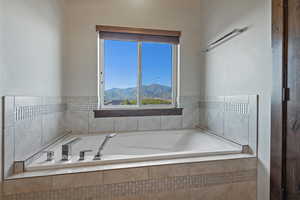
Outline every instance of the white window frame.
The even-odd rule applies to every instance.
[[[144,41],[134,41],[138,43],[138,71],[137,78],[138,76],[137,85],[137,105],[116,105],[112,106],[104,105],[105,80],[104,51],[104,39],[100,39],[99,34],[98,37],[98,74],[98,88],[97,86],[98,94],[98,108],[103,110],[108,109],[151,109],[160,108],[160,109],[164,108],[168,109],[169,108],[178,108],[178,100],[179,88],[178,90],[179,80],[178,76],[179,72],[179,56],[180,44],[172,44],[172,82],[172,104],[167,105],[161,104],[142,105],[141,101],[142,101],[140,94],[142,83],[142,50],[141,46]],[[121,41],[123,40],[118,40]]]

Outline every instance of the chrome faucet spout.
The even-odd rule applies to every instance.
[[[111,139],[117,135],[116,133],[112,133],[114,134],[110,134],[106,136],[104,140],[101,144],[96,155],[95,154],[94,160],[101,160],[102,154],[103,153],[101,153],[106,145],[109,141]]]

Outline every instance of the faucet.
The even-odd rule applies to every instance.
[[[75,142],[76,143],[81,140],[80,138],[76,138],[72,140],[67,143],[62,145],[62,161],[66,161],[70,160],[72,153],[72,146]]]
[[[108,142],[108,141],[117,135],[118,134],[115,133],[107,135],[102,143],[99,148],[97,153],[94,157],[94,160],[101,160],[102,155],[101,151],[102,152],[105,146]]]
[[[49,162],[53,160],[54,160],[54,151],[43,151],[43,153],[46,153],[47,157],[46,161]]]

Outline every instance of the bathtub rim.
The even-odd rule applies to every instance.
[[[126,134],[127,136],[144,135],[163,132],[171,132],[172,134],[176,134],[181,131],[185,131],[189,134],[194,132],[203,134],[208,135],[218,140],[236,147],[236,149],[223,151],[210,151],[206,152],[192,151],[182,151],[178,152],[164,153],[144,155],[123,155],[124,158],[108,159],[97,161],[93,160],[90,156],[87,160],[79,162],[64,162],[52,164],[51,163],[39,164],[34,164],[34,161],[38,159],[43,154],[37,154],[40,156],[30,160],[30,162],[25,162],[24,170],[28,172],[46,170],[50,170],[65,169],[79,167],[86,167],[99,165],[120,164],[124,164],[128,163],[152,161],[174,159],[186,158],[201,157],[234,154],[245,153],[245,145],[241,145],[226,139],[210,132],[202,129],[197,128],[195,129],[189,129],[169,130],[147,131],[133,131],[120,133],[119,135]],[[48,146],[48,150],[53,147],[59,144],[63,141],[66,142],[75,138],[94,136],[98,136],[100,135],[104,136],[108,133],[95,133],[93,134],[84,134],[86,135],[78,134],[70,134],[62,138],[51,145]],[[75,160],[79,156],[74,155]]]
[[[201,128],[195,128],[193,129],[187,129],[167,130],[163,130],[143,131],[146,134],[150,133],[154,131],[180,131],[185,130],[200,131],[204,133],[212,136],[220,140],[235,144],[242,147],[243,151],[235,152],[222,152],[219,154],[215,152],[211,154],[203,155],[198,155],[190,156],[186,155],[179,157],[174,158],[152,159],[139,161],[137,160],[130,162],[102,164],[97,164],[84,166],[70,167],[65,167],[57,169],[47,169],[30,171],[26,171],[22,173],[12,175],[4,179],[7,180],[16,179],[30,177],[42,177],[52,175],[58,175],[80,173],[107,170],[129,168],[133,168],[149,166],[156,166],[172,164],[178,164],[198,162],[207,161],[222,160],[227,159],[250,158],[254,158],[258,157],[250,152],[244,151],[244,147],[247,147],[247,145],[240,145],[234,142],[224,138],[209,131]],[[108,132],[104,133],[77,134],[66,134],[64,138],[73,137],[78,135],[89,136],[97,135],[102,134],[107,134]],[[131,131],[130,134],[136,134],[141,131]],[[56,142],[48,146],[51,148],[52,146],[57,144],[57,140]],[[129,133],[127,132],[123,132],[119,134],[125,133]]]
[[[15,180],[22,179],[33,178],[63,175],[94,172],[99,172],[113,170],[129,169],[147,167],[164,166],[182,164],[189,164],[207,162],[222,161],[226,160],[249,159],[256,159],[257,161],[257,156],[252,154],[246,153],[241,153],[239,154],[235,154],[221,155],[201,157],[187,158],[182,158],[162,160],[152,161],[137,162],[117,164],[105,165],[99,165],[87,167],[79,167],[62,169],[54,170],[45,170],[29,172],[25,172],[18,174],[13,175],[8,177],[3,180],[5,181]]]

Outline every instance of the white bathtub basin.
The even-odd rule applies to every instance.
[[[236,144],[200,130],[196,129],[192,130],[153,131],[124,133],[120,133],[109,141],[104,150],[102,160],[95,161],[93,158],[102,142],[107,134],[87,135],[72,135],[59,141],[48,149],[55,152],[55,159],[47,163],[45,154],[25,166],[25,171],[31,171],[55,169],[68,168],[109,164],[156,160],[181,158],[231,154],[238,154],[242,152],[242,146]],[[81,140],[72,146],[72,158],[68,161],[61,161],[61,145],[74,138],[81,138]],[[87,153],[84,161],[79,161],[79,152],[83,150],[92,150],[92,152]]]

